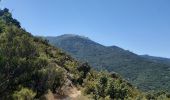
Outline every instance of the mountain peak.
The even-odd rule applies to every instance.
[[[57,37],[64,38],[77,38],[88,39],[89,41],[89,38],[87,37],[75,34],[63,34],[65,35],[61,35]]]
[[[88,38],[87,39],[78,35],[67,34],[52,39],[48,39],[51,44],[62,49],[66,52],[70,54],[76,59],[77,59],[81,61],[87,61],[94,69],[101,70],[106,70],[110,72],[114,71],[118,73],[134,85],[135,85],[142,90],[145,91],[155,90],[155,91],[160,89],[159,87],[163,88],[163,89],[167,90],[167,86],[170,86],[170,85],[166,84],[161,84],[160,86],[159,82],[165,80],[170,80],[170,74],[166,74],[162,75],[162,73],[168,73],[169,70],[166,69],[168,69],[170,65],[169,60],[165,61],[160,61],[160,59],[156,60],[145,58],[132,52],[128,50],[125,50],[117,46],[104,46],[91,40],[87,40]],[[159,69],[160,73],[155,74]],[[150,81],[155,82],[149,85]],[[165,78],[164,76],[168,76],[168,79],[167,77]],[[140,80],[141,78],[142,76],[142,80]]]

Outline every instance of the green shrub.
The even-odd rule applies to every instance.
[[[30,89],[22,87],[20,90],[14,92],[14,94],[12,96],[14,100],[33,100],[36,95],[36,93]]]
[[[123,100],[127,98],[128,98],[129,94],[131,93],[130,90],[130,86],[128,86],[128,84],[120,79],[120,78],[115,79],[111,77],[108,73],[104,72],[102,72],[95,75],[94,76],[92,81],[91,78],[92,80],[92,76],[90,77],[91,76],[86,77],[90,80],[86,80],[84,92],[86,94],[92,95],[93,99],[98,99],[96,100],[100,99],[102,100],[105,99],[117,99],[115,100],[119,99]],[[93,74],[94,73],[90,74],[93,75]]]
[[[55,92],[63,86],[66,79],[66,75],[64,70],[60,68],[54,67],[50,67],[49,65],[49,68],[42,69],[40,70],[36,73],[37,81],[36,83],[38,83],[36,89],[37,87],[38,93],[38,95],[41,95],[49,89],[53,92],[55,93]]]

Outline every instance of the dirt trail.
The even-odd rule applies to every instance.
[[[66,88],[64,92],[63,90],[64,95],[62,95],[54,94],[54,100],[78,100],[76,98],[80,96],[81,94],[81,90],[80,92],[77,88],[73,87],[67,87],[67,90]]]
[[[71,98],[75,98],[81,95],[81,91],[80,91],[75,88],[73,88],[68,91],[68,96]]]

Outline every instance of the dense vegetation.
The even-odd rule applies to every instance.
[[[12,16],[9,12],[7,8],[3,10],[0,10],[1,15],[0,16],[0,100],[27,100],[40,99],[41,100],[48,99],[43,96],[49,91],[55,94],[61,94],[64,88],[65,87],[73,85],[80,88],[86,96],[87,95],[90,99],[101,100],[108,100],[117,99],[115,100],[122,99],[120,100],[129,99],[149,99],[147,100],[154,99],[159,100],[159,98],[164,99],[168,98],[170,96],[164,92],[157,94],[145,94],[141,92],[135,88],[129,83],[121,78],[120,76],[115,73],[101,72],[97,72],[92,70],[88,63],[80,63],[75,60],[68,55],[63,52],[59,49],[49,45],[47,41],[42,40],[41,38],[37,38],[33,36],[29,33],[22,29],[18,21],[12,18]]]
[[[137,55],[129,51],[121,49],[121,48],[114,46],[109,47],[96,43],[85,37],[74,35],[67,34],[62,36],[54,37],[46,37],[47,40],[53,45],[61,48],[65,51],[70,54],[75,58],[81,61],[86,61],[96,69],[101,70],[114,71],[122,75],[127,80],[131,83],[136,86],[140,89],[146,91],[152,91],[153,93],[153,90],[157,91],[161,90],[165,90],[170,92],[170,64],[170,60],[169,59],[165,59],[153,57],[151,58]]]
[[[80,84],[84,77],[85,79],[86,70],[84,73],[84,69],[78,69],[85,64],[80,64],[69,56],[64,53],[60,50],[51,46],[45,41],[42,40],[38,38],[33,37],[32,35],[21,28],[19,22],[12,18],[11,12],[10,14],[7,8],[3,10],[0,10],[0,15],[1,13],[0,20],[0,99],[8,100],[10,99],[27,98],[28,95],[31,98],[37,97],[38,98],[42,96],[46,91],[50,89],[53,93],[59,92],[62,86],[63,86],[70,81],[73,82],[69,84]],[[89,68],[87,71],[90,70]]]
[[[48,89],[54,93],[62,93],[62,87],[66,87],[66,85],[72,84],[78,87],[78,85],[87,91],[86,94],[92,95],[90,89],[85,87],[90,87],[88,84],[90,80],[96,77],[92,77],[93,71],[91,71],[90,67],[87,63],[81,64],[76,61],[68,55],[67,55],[60,50],[51,46],[45,41],[39,38],[35,38],[29,33],[22,29],[19,22],[17,20],[13,19],[11,14],[8,9],[3,9],[5,10],[0,10],[0,100],[31,100],[35,98],[42,98]],[[128,97],[129,92],[123,92],[123,98]],[[122,82],[128,87],[127,90],[131,88],[126,82]],[[120,91],[125,91],[119,85]],[[86,79],[87,75],[92,78],[90,79]],[[99,95],[96,99],[101,97],[99,94],[93,94],[95,95]],[[105,77],[107,81],[108,77]],[[110,94],[105,94],[106,96]],[[119,80],[121,79],[116,79]]]
[[[149,60],[157,63],[161,63],[165,64],[169,66],[170,64],[170,59],[168,58],[157,57],[146,55],[141,55],[141,57],[143,57]]]

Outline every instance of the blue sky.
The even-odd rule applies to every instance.
[[[3,0],[0,5],[1,8],[5,7],[9,8],[15,18],[18,19],[23,27],[34,35],[53,36],[57,36],[63,34],[77,34],[85,36],[90,38],[95,41],[107,46],[116,45],[129,50],[135,53],[140,54],[147,54],[155,56],[168,57],[170,58],[170,41],[169,43],[170,37],[170,0]]]

